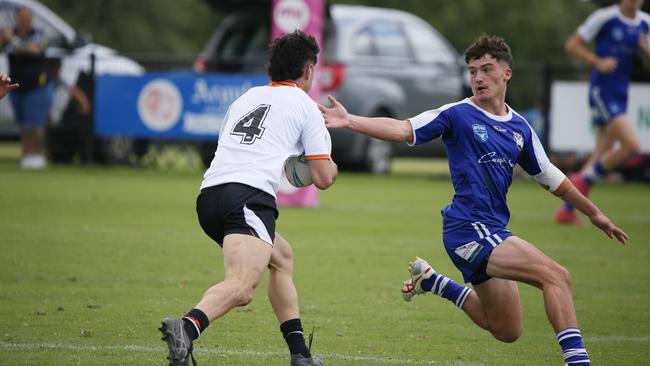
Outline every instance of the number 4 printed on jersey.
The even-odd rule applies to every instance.
[[[242,137],[240,143],[249,145],[254,143],[257,139],[261,138],[265,129],[262,125],[269,111],[271,106],[266,104],[261,104],[246,114],[236,122],[230,134]]]

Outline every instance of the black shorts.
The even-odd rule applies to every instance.
[[[200,225],[206,234],[222,247],[224,236],[231,234],[242,234],[254,236],[268,243],[273,246],[275,230],[275,221],[279,214],[276,205],[275,198],[271,195],[256,188],[237,183],[228,183],[202,189],[197,199],[196,209]]]

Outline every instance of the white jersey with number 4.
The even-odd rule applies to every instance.
[[[252,88],[236,100],[229,108],[220,131],[217,151],[205,175],[200,189],[226,183],[239,183],[248,185],[276,196],[283,169],[284,162],[291,156],[305,154],[308,160],[330,159],[331,149],[329,134],[325,126],[324,120],[314,101],[301,89],[290,83],[273,83],[269,85]]]

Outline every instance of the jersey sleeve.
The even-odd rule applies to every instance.
[[[533,129],[529,125],[530,134],[527,134],[528,138],[524,141],[524,145],[518,163],[521,167],[539,183],[553,193],[558,189],[566,176],[555,166],[551,163]]]
[[[413,132],[413,142],[408,144],[412,146],[422,144],[433,140],[448,132],[450,128],[449,114],[445,112],[446,108],[442,107],[442,108],[426,111],[416,116],[409,119]]]
[[[610,19],[609,9],[605,8],[606,9],[600,9],[591,14],[582,24],[578,27],[577,32],[583,40],[587,42],[591,42],[596,37],[598,33],[606,22]]]
[[[303,146],[305,150],[305,158],[308,160],[327,160],[331,158],[331,141],[329,133],[325,126],[325,122],[320,112],[317,108],[315,104],[307,109],[306,118],[301,138]]]

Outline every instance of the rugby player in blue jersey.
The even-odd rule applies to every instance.
[[[596,11],[588,18],[566,42],[566,49],[568,53],[593,67],[589,90],[589,103],[592,111],[593,123],[596,128],[596,139],[595,148],[591,156],[580,171],[569,178],[584,195],[588,195],[593,185],[606,176],[607,172],[616,168],[640,149],[640,143],[631,124],[626,116],[629,80],[634,58],[638,54],[650,60],[650,41],[648,36],[650,27],[650,15],[640,10],[644,0],[621,0],[619,3]],[[571,203],[564,203],[556,213],[555,221],[562,224],[582,224]],[[584,44],[595,39],[595,52],[590,51]]]
[[[455,194],[451,203],[442,210],[444,247],[452,261],[462,273],[465,281],[472,283],[473,289],[459,284],[436,272],[425,260],[418,258],[409,265],[410,277],[403,283],[402,292],[405,300],[410,301],[417,295],[431,292],[451,301],[462,310],[479,326],[502,342],[515,342],[522,332],[521,308],[517,281],[539,287],[543,292],[547,316],[554,329],[568,365],[589,365],[589,357],[583,345],[575,314],[568,271],[532,245],[506,229],[510,215],[506,202],[506,194],[512,180],[514,166],[518,164],[544,187],[571,204],[590,218],[591,222],[608,236],[624,243],[628,240],[627,234],[616,226],[588,199],[579,192],[560,170],[550,163],[536,135],[525,119],[505,103],[507,85],[512,76],[512,55],[509,47],[501,37],[483,35],[466,50],[465,59],[468,65],[473,96],[418,115],[407,120],[380,117],[371,118],[352,115],[330,95],[331,108],[319,106],[329,128],[348,128],[379,139],[416,145],[441,137],[446,147]]]

